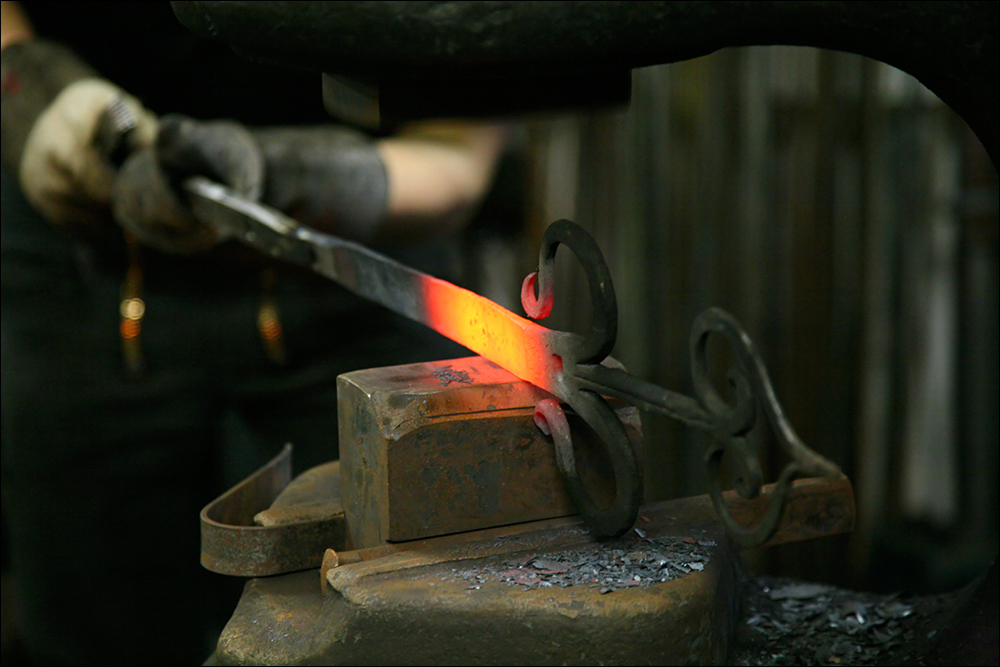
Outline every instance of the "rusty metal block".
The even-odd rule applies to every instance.
[[[341,474],[348,548],[372,547],[390,541],[401,541],[575,514],[556,465],[552,443],[538,430],[533,421],[534,404],[550,396],[479,356],[461,359],[364,370],[342,375],[338,380]],[[580,474],[596,499],[610,503],[614,493],[614,479],[602,445],[582,422],[569,413]],[[621,402],[616,408],[641,461],[641,429],[638,410]]]

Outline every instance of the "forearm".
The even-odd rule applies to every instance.
[[[1,0],[0,5],[0,52],[11,44],[27,41],[34,36],[33,27],[18,3],[10,0]]]
[[[455,121],[432,121],[404,128],[399,135],[378,141],[377,150],[385,166],[388,179],[388,197],[386,218],[377,235],[377,240],[394,241],[424,237],[461,228],[475,212],[491,185],[498,159],[503,147],[505,133],[502,126],[477,124]]]
[[[374,142],[358,131],[336,126],[318,126],[306,128],[265,128],[254,131],[268,166],[264,201],[315,228],[365,243],[390,244],[411,242],[457,230],[469,220],[488,191],[502,145],[503,131],[497,127],[437,120],[405,128],[399,135]]]

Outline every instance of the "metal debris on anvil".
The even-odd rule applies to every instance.
[[[851,591],[830,586],[771,577],[758,577],[751,581],[745,598],[741,640],[733,663],[737,665],[842,665],[865,664],[914,664],[911,652],[922,626],[917,620],[918,606],[905,601],[897,594],[888,595]]]
[[[647,537],[642,529],[637,529],[625,536],[597,544],[544,554],[527,554],[462,570],[455,568],[451,577],[443,577],[442,580],[463,580],[469,583],[468,590],[478,590],[484,583],[497,581],[525,590],[554,587],[584,586],[598,589],[602,595],[623,589],[676,579],[695,571],[702,571],[710,561],[711,548],[717,543],[703,535],[676,537]]]
[[[458,382],[466,384],[472,384],[473,380],[466,371],[458,371],[454,370],[449,366],[438,368],[432,371],[433,375],[438,378],[441,386],[447,386],[453,382]]]

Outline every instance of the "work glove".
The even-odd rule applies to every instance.
[[[155,145],[135,151],[121,166],[112,193],[112,208],[115,220],[141,243],[170,253],[189,254],[206,250],[215,245],[218,240],[212,229],[198,221],[185,203],[180,183],[183,178],[196,174],[205,176],[226,185],[242,196],[257,201],[262,194],[265,175],[264,158],[260,148],[253,136],[243,125],[230,121],[198,122],[182,116],[173,115],[162,118]]]
[[[127,141],[126,151],[151,144],[156,135],[157,119],[139,101],[99,75],[65,46],[39,39],[33,39],[6,47],[2,53],[2,95],[0,99],[3,165],[17,176],[27,200],[47,219],[72,231],[83,231],[106,222],[115,172],[110,153],[119,147],[102,144],[101,131],[113,107],[132,121],[121,137]]]
[[[136,152],[124,163],[114,187],[113,208],[117,221],[143,242],[170,252],[194,252],[205,249],[218,240],[208,227],[195,222],[179,185],[184,178],[199,174],[225,184],[243,196],[267,204],[312,227],[365,243],[375,235],[386,214],[389,187],[385,169],[374,143],[362,133],[335,126],[320,126],[251,130],[231,121],[200,122],[183,116],[173,115],[162,118],[155,146]]]

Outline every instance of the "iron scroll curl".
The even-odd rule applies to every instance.
[[[734,316],[719,308],[705,309],[693,322],[689,346],[695,397],[681,395],[635,377],[620,369],[601,365],[613,349],[617,331],[617,306],[610,272],[595,241],[580,225],[561,219],[547,228],[539,253],[539,269],[526,277],[522,286],[522,304],[530,317],[537,319],[550,315],[554,294],[554,257],[560,244],[572,249],[588,277],[593,316],[585,335],[554,332],[548,343],[550,351],[561,359],[560,398],[576,411],[604,442],[614,468],[617,496],[610,508],[597,508],[576,472],[570,431],[556,401],[543,401],[536,407],[535,420],[544,433],[553,437],[558,463],[575,506],[598,536],[620,535],[633,525],[642,499],[642,487],[635,458],[623,426],[602,396],[615,396],[646,410],[653,410],[710,433],[712,437],[703,459],[709,475],[709,492],[714,507],[732,540],[743,547],[758,546],[768,541],[777,529],[793,479],[800,476],[838,477],[843,474],[837,465],[813,451],[801,441],[782,410],[764,363],[750,338]],[[775,438],[790,460],[778,477],[768,508],[756,526],[741,526],[726,507],[722,494],[721,463],[727,453],[738,470],[734,485],[741,498],[758,497],[764,481],[760,463],[746,437],[756,424],[758,408],[770,425]],[[713,335],[722,335],[735,353],[736,365],[728,374],[736,398],[731,404],[722,398],[711,381],[707,354],[708,342]]]
[[[696,398],[711,424],[712,441],[707,448],[704,461],[709,475],[709,491],[713,506],[731,538],[743,547],[758,546],[770,539],[778,525],[793,478],[801,476],[837,477],[843,474],[838,466],[806,446],[797,435],[780,406],[765,366],[751,339],[733,316],[720,308],[709,308],[698,315],[692,326],[690,345],[692,376]],[[750,499],[759,496],[763,481],[759,460],[748,443],[746,435],[755,425],[758,406],[767,420],[778,443],[791,460],[784,467],[778,478],[767,510],[758,523],[751,527],[741,526],[730,513],[722,497],[721,478],[721,463],[724,454],[729,453],[738,470],[734,485],[739,496]],[[707,358],[707,343],[712,334],[722,335],[729,343],[735,354],[739,366],[730,371],[729,379],[735,390],[735,405],[729,404],[720,397],[710,379]]]
[[[614,472],[616,495],[610,507],[600,507],[592,498],[577,471],[569,427],[558,403],[548,398],[536,405],[535,422],[544,433],[553,437],[557,462],[571,500],[594,534],[600,537],[623,535],[635,522],[643,497],[643,485],[636,458],[624,426],[600,394],[582,387],[575,380],[577,367],[597,363],[607,358],[614,346],[617,334],[617,305],[610,272],[595,241],[582,227],[568,220],[558,220],[546,229],[540,249],[538,270],[528,275],[522,285],[522,305],[530,318],[541,319],[550,314],[554,296],[554,262],[558,247],[563,244],[575,254],[586,274],[593,306],[592,317],[585,335],[557,332],[549,338],[548,348],[559,360],[562,372],[558,383],[561,387],[560,396],[604,442]],[[537,278],[538,296],[534,295]]]

